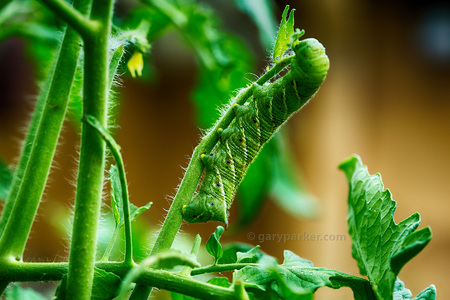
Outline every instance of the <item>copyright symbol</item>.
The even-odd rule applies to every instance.
[[[248,240],[254,240],[255,238],[255,233],[253,232],[249,232],[247,235]]]

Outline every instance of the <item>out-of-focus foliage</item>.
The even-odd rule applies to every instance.
[[[8,300],[44,300],[47,298],[42,295],[34,290],[29,288],[23,288],[18,284],[14,284],[12,287],[7,289],[5,295],[5,299]]]
[[[276,29],[278,25],[274,17],[274,3],[270,0],[232,0],[238,8],[250,16],[258,28],[260,40],[264,47],[264,48],[269,49],[273,46],[274,39],[276,35]]]
[[[7,166],[0,160],[0,201],[1,201],[5,200],[8,195],[13,176],[13,173],[11,169]]]
[[[58,22],[54,15],[36,1],[28,0],[17,0],[9,2],[5,0],[4,3],[8,3],[0,12],[0,42],[8,38],[17,37],[21,38],[27,42],[27,47],[26,49],[35,65],[36,72],[38,81],[43,81],[46,75],[54,56],[54,52],[62,37],[60,29],[63,25]]]

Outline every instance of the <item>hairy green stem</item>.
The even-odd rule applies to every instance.
[[[87,19],[85,15],[80,11],[69,5],[68,2],[60,0],[39,0],[44,4],[56,14],[57,16],[62,18],[69,26],[77,31],[83,37],[89,34],[93,31],[98,24]]]
[[[69,268],[66,288],[68,299],[90,299],[93,280],[97,233],[101,203],[105,155],[105,144],[101,136],[90,125],[82,123],[82,132],[78,175],[72,238],[69,259]],[[106,122],[108,87],[108,41],[111,28],[111,20],[113,4],[113,0],[95,0],[92,5],[91,20],[100,24],[98,30],[90,32],[84,39],[85,49],[84,72],[84,84],[83,115],[93,115],[105,128]]]
[[[202,153],[208,153],[212,150],[219,139],[218,128],[227,128],[234,118],[233,104],[243,105],[252,94],[254,84],[262,85],[268,81],[280,72],[292,62],[292,56],[282,60],[269,70],[253,84],[249,87],[245,88],[239,93],[231,104],[229,108],[209,133],[206,135],[195,149],[178,191],[174,199],[150,254],[153,255],[163,250],[171,247],[177,233],[183,221],[182,210],[183,205],[187,205],[191,200],[203,172],[204,166],[200,158]],[[151,291],[151,287],[145,286],[137,286],[130,298],[135,300],[140,299],[147,299]]]
[[[207,266],[199,268],[192,269],[191,273],[190,273],[192,276],[197,275],[208,273],[215,273],[227,271],[232,271],[241,269],[247,266],[256,266],[259,264],[253,263],[234,263],[230,264],[219,264]]]
[[[129,204],[129,196],[126,175],[124,167],[124,163],[122,157],[120,153],[120,147],[115,141],[112,137],[100,123],[100,122],[90,115],[85,115],[82,120],[87,123],[93,127],[97,131],[107,144],[111,151],[115,159],[118,168],[118,172],[121,186],[122,194],[122,203],[124,217],[125,237],[125,258],[124,262],[131,265],[133,264],[132,251],[132,235],[130,215]]]
[[[136,282],[142,285],[151,285],[158,288],[183,294],[202,299],[211,299],[212,296],[219,299],[236,299],[233,289],[218,286],[198,281],[189,277],[179,275],[175,273],[162,270],[149,269],[143,270],[143,272]],[[68,271],[69,265],[65,262],[43,263],[4,262],[3,262],[0,265],[2,272],[0,272],[0,282],[29,281],[59,281]],[[100,262],[95,264],[96,267],[115,274],[123,278],[128,274],[132,267],[120,262]],[[77,298],[79,290],[73,292]]]
[[[20,260],[24,250],[39,203],[43,193],[64,119],[71,88],[81,47],[81,41],[77,33],[72,28],[67,28],[63,40],[46,99],[39,102],[36,113],[32,120],[16,173],[11,192],[7,203],[12,208],[9,216],[5,214],[8,219],[0,240],[0,257]],[[86,13],[89,7],[89,0],[75,0],[74,5],[81,12]]]

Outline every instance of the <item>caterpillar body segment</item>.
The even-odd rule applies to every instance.
[[[228,210],[245,175],[249,166],[254,160],[263,146],[273,135],[280,126],[295,112],[305,105],[316,93],[325,79],[329,66],[329,61],[323,46],[316,39],[304,39],[294,46],[295,59],[286,75],[273,82],[262,85],[255,84],[249,101],[242,105],[233,106],[235,117],[228,127],[220,131],[220,138],[213,151],[201,158],[205,165],[205,175],[197,193],[188,205],[183,206],[183,218],[189,223],[210,221],[212,220],[222,222],[228,225]]]

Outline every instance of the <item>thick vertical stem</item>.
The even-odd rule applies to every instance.
[[[76,32],[72,28],[67,28],[63,40],[46,100],[39,101],[36,113],[32,120],[31,126],[18,165],[10,194],[7,203],[8,213],[1,218],[3,223],[7,217],[7,222],[0,240],[0,256],[4,258],[8,257],[16,259],[21,259],[45,186],[64,119],[71,88],[81,47],[81,40]],[[89,6],[89,1],[81,0],[75,0],[73,6],[79,9],[81,13],[87,13]],[[44,98],[47,91],[44,91]]]
[[[67,298],[72,299],[90,299],[93,279],[98,222],[100,213],[104,168],[105,144],[101,136],[89,125],[83,122],[81,143],[74,218],[72,239],[69,260],[69,268],[67,284]],[[94,116],[102,125],[106,127],[107,98],[108,94],[108,40],[111,26],[112,0],[94,0],[90,19],[97,22],[98,26],[97,30],[85,38],[85,54],[83,114]]]

